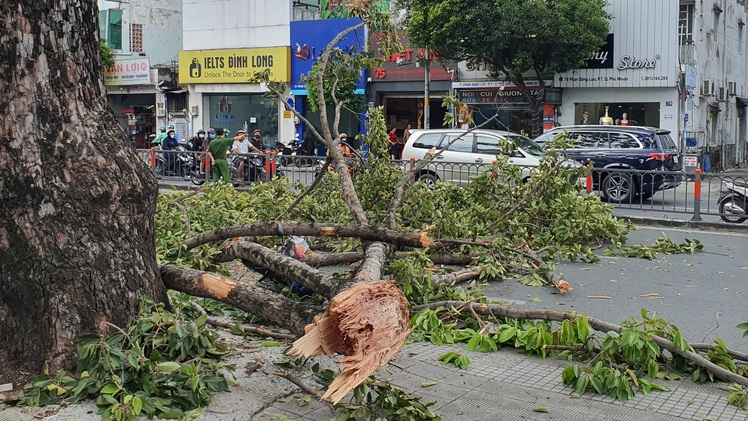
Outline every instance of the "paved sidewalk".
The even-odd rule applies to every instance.
[[[748,420],[748,412],[726,404],[728,393],[723,390],[725,383],[698,385],[690,380],[662,381],[658,383],[671,389],[671,392],[654,392],[646,396],[638,392],[636,398],[624,403],[588,392],[581,398],[572,388],[563,385],[561,374],[567,363],[554,358],[542,359],[522,354],[513,349],[505,349],[492,353],[469,352],[462,346],[436,346],[429,343],[415,343],[406,346],[396,359],[376,373],[378,378],[391,379],[394,384],[422,398],[422,402],[437,402],[432,408],[444,421],[519,420],[659,421],[694,420],[729,421]],[[317,401],[300,407],[296,399],[284,399],[273,404],[251,419],[261,421],[279,420],[279,414],[293,420],[329,420],[336,415],[330,407]],[[437,357],[452,350],[469,357],[471,363],[467,371],[437,362]],[[423,382],[439,382],[434,386],[422,387]],[[536,412],[537,407],[547,409],[547,413]]]

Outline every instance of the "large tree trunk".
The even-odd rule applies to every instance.
[[[156,264],[153,219],[157,189],[155,179],[137,156],[108,106],[102,83],[100,49],[98,42],[97,5],[95,0],[0,0],[0,122],[0,238],[0,352],[15,368],[38,372],[47,360],[53,369],[70,366],[75,360],[75,336],[87,332],[101,332],[112,328],[108,324],[123,326],[137,311],[140,298],[148,295],[160,301],[166,297]]]

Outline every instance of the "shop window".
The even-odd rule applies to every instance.
[[[635,138],[629,134],[625,133],[617,133],[613,132],[609,134],[609,148],[614,149],[637,149],[642,147]]]
[[[426,133],[416,139],[416,142],[412,143],[414,148],[430,149],[433,147],[437,147],[442,136],[441,134],[437,133]]]
[[[278,131],[278,111],[277,104],[273,99],[264,98],[262,94],[252,94],[204,95],[205,109],[209,110],[209,121],[210,127],[228,129],[234,135],[239,129],[245,129],[251,132],[255,129],[261,130],[264,143],[270,145],[274,144],[277,139]]]
[[[470,134],[458,138],[454,143],[449,146],[448,150],[456,152],[466,152],[470,153],[473,152],[473,136]],[[442,143],[441,147],[445,147],[457,137],[461,135],[446,135]]]
[[[102,40],[106,40],[108,46],[114,50],[122,50],[122,11],[118,9],[107,9],[99,12],[100,37]]]
[[[588,112],[591,124],[599,124],[600,120],[605,114],[606,107],[608,107],[609,116],[614,120],[615,124],[620,124],[620,121],[624,119],[624,113],[629,126],[639,126],[660,127],[660,102],[653,102],[651,103],[579,103],[575,104],[574,115],[574,121],[581,122],[584,111]]]

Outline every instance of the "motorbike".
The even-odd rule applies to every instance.
[[[153,170],[156,176],[181,177],[191,176],[193,171],[197,171],[198,165],[194,156],[185,147],[180,145],[171,151],[160,151],[156,157],[155,167]],[[170,156],[172,161],[170,164]]]
[[[252,153],[247,155],[234,155],[229,161],[231,179],[234,180],[241,181],[241,184],[247,184],[255,182],[260,182],[267,181],[268,179],[263,156],[256,153]],[[239,177],[239,166],[243,159],[244,161],[244,171],[241,180]]]
[[[727,179],[723,179],[721,195],[718,201],[718,207],[721,219],[726,222],[731,223],[741,223],[748,219],[748,181],[744,180]]]
[[[299,140],[298,133],[292,142],[286,145],[279,142],[276,146],[282,156],[280,159],[281,166],[288,167],[292,165],[299,167],[306,167],[316,165],[317,160],[309,157],[314,156],[314,152],[305,150],[302,146],[302,142]]]

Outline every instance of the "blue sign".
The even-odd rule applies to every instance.
[[[305,21],[291,21],[291,89],[294,94],[306,95],[306,86],[300,77],[309,73],[324,49],[338,34],[347,28],[361,23],[361,19],[356,18],[352,19],[332,19]],[[355,48],[358,52],[364,49],[364,32],[362,28],[347,35],[336,45],[345,51]],[[363,74],[357,86],[363,94],[364,84]]]
[[[684,117],[684,121],[687,122],[689,121],[689,114],[687,113],[685,113]]]

